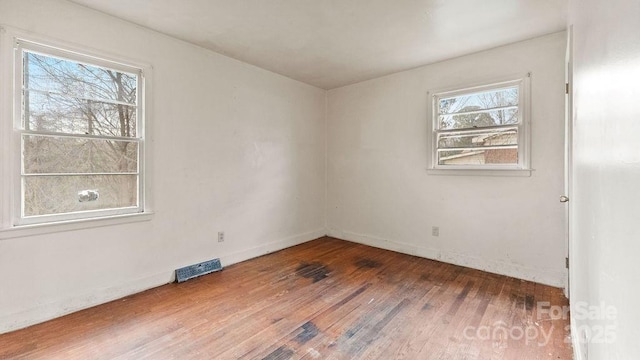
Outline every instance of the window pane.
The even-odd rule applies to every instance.
[[[48,173],[96,173],[129,172],[136,173],[138,169],[138,143],[133,141],[117,141],[29,135],[23,135],[23,165],[25,174]]]
[[[136,137],[136,108],[132,106],[93,101],[60,95],[27,90],[24,94],[24,114],[27,128],[34,131],[42,131],[75,134],[84,134],[105,136]]]
[[[438,120],[440,129],[445,130],[471,128],[479,128],[491,126],[518,124],[519,120],[518,109],[517,108],[511,108],[496,110],[469,110],[470,112],[461,114],[445,115],[440,115]]]
[[[439,134],[438,147],[439,149],[448,148],[459,148],[482,147],[493,146],[514,145],[518,145],[518,136],[516,127],[509,129],[497,129],[490,131],[480,133],[444,134]]]
[[[516,148],[507,148],[505,149],[478,149],[460,150],[442,151],[438,153],[438,165],[474,165],[497,164],[518,164],[518,152]]]
[[[26,89],[35,89],[51,91],[72,97],[108,101],[115,101],[136,105],[137,75],[126,73],[100,67],[31,52],[25,50],[23,59],[24,73],[24,85]]]
[[[501,89],[495,89],[487,91],[472,93],[454,97],[442,98],[439,101],[439,109],[438,114],[451,114],[473,110],[493,109],[493,108],[514,106],[518,105],[518,86]]]
[[[23,178],[24,216],[29,216],[66,213],[72,212],[129,207],[137,207],[137,183],[138,179],[137,175],[101,175],[97,176],[29,176]],[[79,201],[79,192],[88,190],[98,191],[99,196],[97,200],[89,201]]]

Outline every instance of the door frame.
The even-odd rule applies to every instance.
[[[565,97],[565,121],[564,160],[564,195],[568,197],[569,201],[564,203],[565,219],[565,254],[567,261],[567,269],[565,287],[564,292],[566,297],[570,299],[572,280],[571,282],[572,248],[572,220],[571,222],[573,194],[572,192],[573,170],[573,118],[574,114],[573,93],[573,25],[570,25],[567,30],[567,39],[565,63],[565,82],[566,86]]]

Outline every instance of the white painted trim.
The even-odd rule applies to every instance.
[[[151,64],[136,58],[131,57],[127,55],[117,54],[84,44],[72,42],[68,40],[61,40],[50,36],[4,24],[0,24],[0,29],[4,30],[10,40],[8,46],[13,47],[13,42],[15,38],[32,43],[43,45],[48,48],[55,48],[64,49],[64,52],[76,53],[87,58],[103,59],[114,66],[124,66],[123,71],[128,71],[125,69],[141,69],[145,71],[153,68]]]
[[[473,83],[462,86],[454,86],[427,91],[428,138],[431,144],[427,144],[430,151],[428,169],[431,170],[430,174],[436,174],[440,171],[462,172],[460,175],[471,175],[475,172],[483,171],[487,173],[491,170],[491,176],[515,176],[507,171],[529,171],[529,174],[523,176],[530,176],[531,166],[531,119],[532,115],[531,106],[531,84],[532,72],[524,74],[501,77]],[[434,105],[436,99],[445,96],[454,96],[474,92],[508,87],[516,85],[519,90],[519,99],[518,108],[521,115],[521,121],[517,124],[518,134],[518,163],[506,165],[495,164],[491,165],[439,165],[437,157],[437,138],[441,132],[437,120],[437,111]],[[452,132],[471,133],[484,130],[467,130],[454,129]],[[500,129],[507,126],[498,126],[494,128]]]
[[[326,230],[324,228],[305,233],[294,235],[280,240],[268,242],[259,246],[254,247],[221,256],[221,262],[223,267],[244,261],[253,258],[261,256],[287,248],[301,244],[322,237],[326,235]]]
[[[143,213],[136,213],[107,216],[92,218],[86,218],[64,221],[50,222],[46,222],[28,225],[23,225],[4,229],[0,229],[0,241],[8,239],[69,231],[91,228],[124,224],[152,220],[154,212],[145,212]]]
[[[490,260],[458,253],[443,251],[431,248],[416,246],[412,244],[355,233],[347,231],[338,231],[329,229],[328,236],[329,236],[366,245],[416,256],[480,270],[492,273],[503,275],[561,288],[564,284],[564,275],[562,271],[548,271],[526,267],[519,265],[502,261]]]
[[[175,269],[167,269],[166,271],[141,278],[136,279],[121,285],[99,289],[92,289],[86,293],[61,299],[13,314],[0,315],[0,334],[16,330],[43,322],[78,311],[118,299],[175,281]],[[324,228],[317,230],[295,235],[245,250],[221,256],[222,267],[227,266],[307,242],[325,236],[326,232]]]
[[[11,132],[13,115],[13,48],[10,35],[4,26],[0,26],[0,129],[0,166],[0,205],[0,228],[6,227],[10,222],[11,212],[13,208],[11,192],[12,186],[11,182],[14,177],[9,177],[13,170],[11,151],[7,151],[11,148]]]
[[[169,283],[173,281],[173,272],[164,272],[136,279],[124,284],[112,287],[99,289],[92,289],[88,292],[47,303],[16,313],[4,315],[0,315],[0,334],[16,330],[40,323],[78,311],[115,300],[162,285]]]
[[[152,119],[152,79],[153,67],[148,63],[84,46],[60,40],[21,29],[0,24],[0,110],[0,143],[7,144],[0,155],[0,188],[2,201],[0,208],[0,239],[71,230],[96,226],[102,226],[150,219],[149,215],[153,213],[152,196],[152,135],[150,130]],[[138,165],[138,205],[134,208],[97,210],[29,217],[22,217],[21,190],[21,165],[15,152],[20,150],[21,137],[17,121],[21,118],[20,107],[21,96],[17,86],[21,81],[21,67],[17,65],[20,50],[22,47],[77,61],[93,62],[97,65],[132,73],[138,75],[137,129],[139,136],[126,141],[138,141],[139,160]],[[34,231],[32,225],[51,225]],[[128,220],[122,220],[125,214],[132,217]],[[28,229],[22,233],[17,227]],[[15,46],[18,41],[24,45]],[[70,222],[76,224],[69,227]]]
[[[587,356],[582,353],[582,345],[580,342],[579,333],[575,330],[579,328],[574,317],[570,317],[570,325],[571,329],[570,333],[572,346],[573,348],[574,360],[587,360]]]
[[[567,44],[565,64],[565,83],[569,85],[565,97],[565,132],[564,165],[564,195],[569,198],[569,202],[565,202],[565,229],[566,255],[569,260],[569,267],[567,268],[566,281],[565,296],[570,299],[573,281],[572,277],[575,269],[571,266],[576,262],[574,251],[576,239],[572,239],[574,232],[571,215],[574,214],[573,200],[573,155],[574,151],[573,134],[573,120],[574,116],[573,91],[573,37],[573,25],[570,25],[567,30]]]
[[[495,169],[433,169],[427,169],[427,174],[432,175],[442,175],[465,176],[502,176],[525,177],[530,177],[534,169],[505,169],[501,170]]]

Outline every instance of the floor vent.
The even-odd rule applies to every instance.
[[[203,275],[222,270],[220,259],[211,260],[188,266],[181,268],[176,270],[176,278],[178,283]]]

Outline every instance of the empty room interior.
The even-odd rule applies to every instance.
[[[640,213],[640,2],[636,0],[322,0],[185,0],[0,0],[0,297],[0,359],[640,359],[639,263]]]

